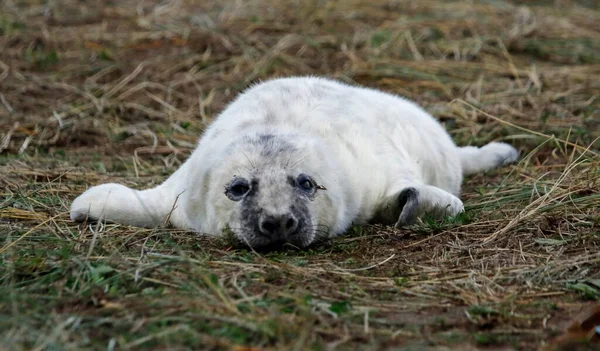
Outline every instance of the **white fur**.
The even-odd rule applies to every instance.
[[[312,173],[327,190],[319,191],[311,211],[316,224],[328,226],[330,237],[342,233],[352,224],[368,223],[384,207],[394,203],[395,196],[408,186],[419,190],[419,214],[433,212],[442,215],[455,215],[464,210],[459,196],[463,174],[484,171],[517,159],[518,153],[512,146],[501,143],[491,143],[481,148],[456,146],[442,126],[431,116],[415,104],[400,97],[371,89],[352,86],[323,78],[307,77],[295,77],[272,80],[253,86],[238,97],[220,114],[200,139],[198,147],[184,164],[162,184],[154,189],[138,191],[114,184],[97,186],[86,191],[72,203],[71,219],[80,221],[88,217],[139,226],[155,226],[169,216],[172,226],[204,233],[219,235],[224,227],[231,226],[230,219],[239,215],[234,205],[223,193],[225,184],[234,176],[254,172],[277,183],[284,175],[281,170]],[[247,148],[236,149],[236,142],[243,144],[244,138],[266,132],[284,136],[300,150],[289,156],[286,165],[283,158],[264,160]],[[271,194],[271,200],[261,204],[270,211],[277,211],[277,194]]]

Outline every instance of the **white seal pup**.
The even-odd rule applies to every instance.
[[[508,144],[493,142],[481,147],[458,147],[440,124],[419,106],[401,97],[369,88],[359,87],[319,77],[293,77],[270,80],[250,87],[227,106],[205,131],[194,151],[181,167],[158,187],[140,191],[112,183],[92,187],[73,201],[70,214],[73,221],[101,220],[142,227],[152,227],[168,222],[175,227],[211,235],[231,233],[242,242],[254,248],[277,243],[287,243],[305,248],[319,238],[340,235],[353,224],[380,223],[402,227],[427,214],[437,217],[454,216],[464,210],[459,196],[463,175],[487,170],[518,160],[518,151]]]

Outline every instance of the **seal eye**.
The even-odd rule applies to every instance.
[[[249,190],[249,188],[247,185],[243,184],[237,184],[230,188],[230,192],[235,196],[242,196],[246,194]]]
[[[309,181],[311,180],[303,180],[300,184],[300,185],[303,189],[308,191],[312,190],[313,186],[313,184]]]
[[[315,183],[309,176],[302,174],[297,178],[297,186],[301,189],[307,192],[311,192],[315,190]]]
[[[226,194],[231,200],[238,201],[249,192],[250,188],[249,184],[247,180],[242,178],[235,178],[231,183],[226,190]]]

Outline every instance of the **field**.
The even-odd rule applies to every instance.
[[[595,0],[382,1],[255,0],[37,1],[0,1],[0,350],[226,349],[233,350],[479,350],[599,350],[600,344],[584,332],[565,335],[566,328],[579,313],[589,313],[600,298],[600,7]],[[418,102],[441,121],[458,144],[482,145],[490,141],[508,141],[521,151],[520,163],[466,178],[462,195],[467,211],[464,216],[439,222],[425,221],[403,231],[377,225],[352,228],[346,235],[302,251],[291,248],[263,253],[230,246],[226,241],[167,228],[145,229],[108,224],[75,224],[68,219],[69,203],[89,186],[113,180],[139,189],[160,183],[188,157],[204,127],[246,86],[265,78],[291,75],[322,75],[403,95]]]

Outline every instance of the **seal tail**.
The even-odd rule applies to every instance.
[[[499,142],[492,142],[482,147],[467,146],[458,148],[459,155],[464,175],[468,175],[483,172],[508,164],[518,161],[519,154],[517,150],[512,146],[508,144]]]
[[[137,190],[115,183],[108,183],[92,187],[76,198],[71,204],[70,217],[74,222],[82,222],[87,219],[95,221],[104,221],[126,225],[151,228],[162,224],[166,224],[167,220],[173,221],[180,217],[180,211],[175,211],[179,205],[179,195],[183,192],[181,188],[184,165],[173,174],[163,183],[154,188],[143,190]]]

